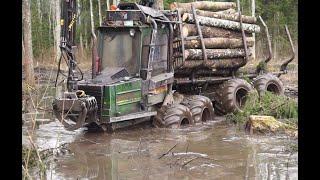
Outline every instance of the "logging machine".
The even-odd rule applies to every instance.
[[[256,72],[240,75],[239,68],[245,65],[250,55],[244,30],[239,2],[238,7],[240,30],[240,37],[242,49],[242,57],[215,61],[211,58],[222,57],[220,50],[210,50],[205,47],[206,43],[203,24],[194,5],[189,7],[189,27],[193,18],[196,35],[185,37],[183,30],[185,22],[182,18],[182,13],[187,9],[163,10],[156,10],[151,8],[153,1],[142,1],[138,3],[119,3],[116,10],[107,10],[103,24],[96,28],[96,35],[93,31],[92,64],[91,78],[85,79],[78,65],[74,54],[77,13],[76,0],[62,0],[62,20],[61,47],[62,54],[59,65],[56,81],[56,87],[59,83],[58,79],[61,74],[66,77],[67,90],[55,98],[53,105],[54,114],[67,130],[75,130],[82,127],[86,127],[93,130],[100,129],[106,131],[133,125],[146,121],[152,121],[154,126],[167,128],[171,127],[176,128],[186,124],[190,125],[214,119],[214,113],[225,114],[241,109],[249,92],[255,89],[259,92],[268,91],[283,95],[283,86],[278,77],[286,72],[286,66],[294,59],[294,49],[292,49],[293,56],[282,65],[280,72],[266,73],[260,65]],[[66,75],[59,69],[63,58],[69,67]],[[271,48],[269,48],[269,57],[260,64],[266,64],[272,57]],[[253,86],[243,79],[253,79]],[[261,18],[260,19],[268,35],[267,27]],[[286,29],[291,45],[292,43],[288,29]],[[195,45],[199,48],[189,49]],[[268,46],[271,47],[269,37]],[[198,45],[192,44],[195,40]]]

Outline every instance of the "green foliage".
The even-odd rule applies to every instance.
[[[24,166],[33,167],[37,165],[37,163],[38,159],[36,150],[34,148],[30,148],[23,146],[22,147],[22,163]],[[27,164],[28,161],[28,166]],[[29,156],[29,160],[28,158]]]
[[[35,169],[39,172],[37,172],[41,178],[42,180],[45,175],[47,168],[46,163],[44,162],[48,156],[40,153],[41,158],[40,160],[37,154],[37,150],[36,149],[27,147],[23,145],[22,148],[22,164],[25,169],[23,171],[23,175],[24,179],[28,177],[27,174],[30,174],[30,170],[33,169]]]
[[[262,71],[267,72],[267,63],[265,61],[261,61],[258,65],[257,67],[257,71],[260,71],[258,72]]]
[[[243,108],[242,111],[237,111],[239,112],[229,114],[226,116],[227,120],[228,120],[235,123],[243,124],[248,119],[250,115],[267,115],[272,116],[278,119],[289,119],[295,123],[297,123],[298,113],[298,106],[297,102],[290,98],[285,96],[278,96],[270,92],[265,92],[263,95],[259,96],[257,92],[255,92],[248,95],[246,103]]]

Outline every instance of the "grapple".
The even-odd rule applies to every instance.
[[[58,119],[64,126],[66,130],[72,131],[82,127],[86,124],[88,124],[97,120],[97,110],[98,108],[96,99],[93,96],[85,95],[83,91],[78,91],[76,92],[65,92],[62,98],[56,98],[53,103],[53,111],[55,115]]]

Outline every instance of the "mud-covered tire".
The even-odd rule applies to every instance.
[[[185,106],[181,104],[172,104],[174,105],[165,106],[161,107],[158,111],[156,116],[153,117],[153,124],[155,127],[164,128],[179,128],[181,125],[186,124],[194,124],[194,122],[192,118],[192,115],[188,107]]]
[[[284,89],[282,81],[276,76],[272,74],[262,74],[264,75],[259,75],[258,77],[254,79],[253,83],[255,88],[258,92],[260,95],[264,92],[267,91],[271,92],[277,95],[283,95],[284,93]]]
[[[194,122],[197,123],[204,122],[209,120],[213,120],[214,116],[214,109],[211,100],[207,97],[199,95],[195,95],[184,98],[184,100],[180,103],[186,106],[190,109],[192,116]]]
[[[225,82],[219,86],[216,93],[214,106],[217,113],[222,115],[235,112],[236,111],[241,110],[241,108],[244,104],[246,99],[245,98],[248,93],[253,91],[253,87],[246,81],[244,79],[234,78],[236,79],[231,79]]]

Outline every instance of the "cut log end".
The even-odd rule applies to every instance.
[[[181,32],[182,30],[182,36],[184,37],[188,37],[189,33],[188,27],[184,26],[183,25]]]

